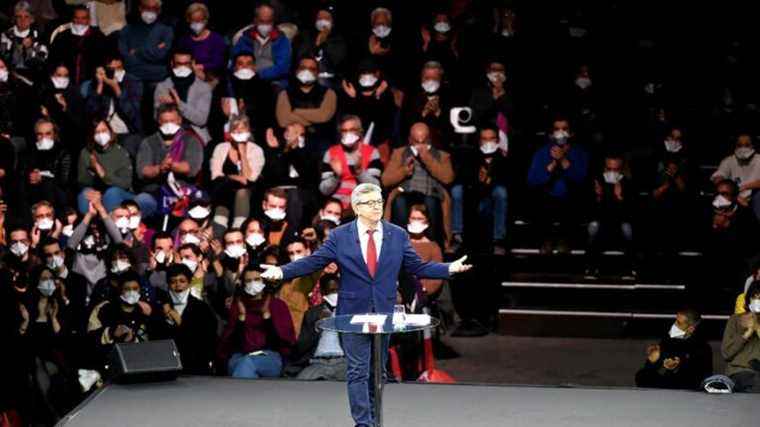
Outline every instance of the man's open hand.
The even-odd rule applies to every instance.
[[[472,265],[463,263],[467,260],[467,255],[464,256],[449,264],[449,273],[452,274],[465,272],[471,269]]]
[[[266,270],[261,274],[262,278],[266,280],[281,280],[283,277],[283,273],[281,268],[277,266],[274,266],[266,264],[261,264],[260,267]]]

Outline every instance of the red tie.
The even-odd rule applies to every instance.
[[[377,265],[377,252],[373,234],[377,230],[373,230],[369,229],[371,230],[367,230],[368,237],[367,254],[367,258],[366,262],[370,276],[374,278],[376,270]]]

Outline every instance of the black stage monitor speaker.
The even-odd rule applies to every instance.
[[[116,344],[111,352],[108,370],[113,381],[120,383],[133,383],[142,382],[165,381],[176,379],[182,370],[182,366],[177,348],[173,340],[159,340],[139,343],[130,343]]]

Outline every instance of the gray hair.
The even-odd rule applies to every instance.
[[[370,194],[376,193],[382,196],[382,189],[378,185],[371,183],[361,183],[354,188],[351,194],[351,203],[352,207],[356,205],[361,195]]]
[[[14,14],[20,12],[26,12],[32,15],[33,13],[31,4],[27,1],[26,0],[22,0],[15,4],[14,9]]]
[[[444,72],[444,68],[440,62],[431,60],[426,62],[425,63],[422,68],[422,72],[423,74],[425,70],[427,70],[431,69],[439,71],[443,76]]]
[[[390,10],[384,7],[377,7],[371,12],[370,21],[374,22],[375,18],[381,14],[383,14],[387,15],[389,22],[392,23],[392,14]]]
[[[344,114],[346,115],[341,116],[338,122],[338,131],[340,131],[340,128],[343,123],[350,121],[354,121],[358,123],[360,131],[362,132],[364,131],[361,119],[359,116],[352,114]]]

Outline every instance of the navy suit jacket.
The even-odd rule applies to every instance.
[[[402,266],[408,272],[420,278],[449,279],[448,263],[422,262],[410,242],[406,230],[385,221],[382,222],[383,239],[374,279],[369,274],[367,265],[362,255],[356,220],[331,230],[329,237],[314,254],[283,266],[283,281],[312,273],[323,268],[331,262],[336,262],[340,268],[340,286],[336,315],[372,313],[392,313],[396,301],[397,279]]]

